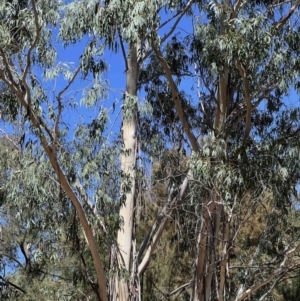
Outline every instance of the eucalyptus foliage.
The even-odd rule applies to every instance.
[[[297,210],[300,162],[299,140],[300,118],[298,99],[290,103],[288,97],[295,98],[299,89],[299,1],[173,1],[25,0],[3,0],[0,4],[0,109],[1,113],[0,180],[0,222],[1,228],[0,267],[0,300],[114,300],[114,278],[121,279],[129,291],[130,300],[269,300],[290,294],[276,286],[299,269],[299,215]],[[135,207],[130,217],[134,222],[129,269],[124,268],[117,240],[126,221],[120,213],[126,204],[126,195],[133,190]],[[126,73],[127,87],[133,82],[140,94],[124,91],[117,95],[118,101],[110,102],[109,66],[114,63],[109,54],[125,58],[120,70]],[[73,51],[73,45],[80,52],[75,63],[62,61],[61,54]],[[122,167],[122,159],[135,155],[135,164],[131,167],[134,178]],[[136,149],[126,149],[124,139],[126,134],[136,142]],[[137,132],[124,132],[132,120],[136,121]],[[129,63],[136,48],[136,71]],[[30,244],[28,256],[23,249]]]

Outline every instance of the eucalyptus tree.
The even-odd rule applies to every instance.
[[[251,267],[256,263],[258,267],[264,265],[266,247],[265,242],[271,243],[269,236],[275,220],[285,223],[284,211],[291,206],[291,199],[297,196],[295,189],[299,180],[298,154],[299,112],[298,108],[284,110],[282,97],[293,87],[298,89],[298,50],[297,19],[299,2],[233,1],[212,1],[199,4],[200,14],[195,26],[195,35],[190,44],[190,62],[195,63],[195,70],[200,85],[199,98],[201,111],[199,124],[195,126],[190,122],[192,116],[185,113],[178,85],[171,75],[179,77],[174,70],[173,60],[167,60],[159,45],[152,43],[156,55],[155,60],[159,61],[165,74],[178,116],[193,153],[191,157],[191,181],[195,190],[192,200],[198,204],[200,212],[194,275],[192,287],[192,300],[242,300],[253,294],[255,300],[262,300],[268,296],[286,272],[298,268],[299,262],[293,257],[298,251],[297,235],[293,235],[283,242],[279,236],[280,244],[264,271],[263,277],[256,282],[254,278],[258,270]],[[236,273],[230,274],[231,255],[238,240],[238,233],[248,214],[266,198],[265,191],[270,191],[273,202],[273,207],[266,219],[265,226],[248,266],[240,265],[244,270],[244,279],[239,279],[241,285],[230,283],[230,277],[235,278]],[[198,131],[202,138],[197,140],[193,131]],[[186,38],[183,43],[186,47],[190,39]],[[175,48],[171,42],[169,53]],[[271,261],[274,272],[269,271]],[[286,128],[284,124],[287,120],[290,127]],[[261,107],[262,103],[267,103],[266,108]],[[244,202],[250,198],[250,205]],[[179,44],[174,38],[173,44]]]
[[[75,209],[91,254],[96,273],[86,273],[97,300],[140,300],[144,296],[141,282],[165,229],[179,207],[190,214],[189,226],[196,238],[187,235],[186,239],[196,242],[192,251],[194,271],[190,274],[191,280],[160,297],[167,298],[184,288],[189,288],[190,300],[245,300],[251,296],[257,300],[267,298],[285,275],[300,266],[295,256],[298,250],[298,237],[292,217],[294,213],[291,204],[299,178],[299,109],[285,110],[283,98],[293,86],[297,89],[299,58],[297,12],[299,1],[185,1],[109,1],[81,0],[72,2],[59,0],[33,0],[20,2],[7,0],[0,3],[0,79],[8,90],[8,97],[2,98],[1,109],[10,121],[19,115],[23,123],[22,141],[30,142],[33,136],[38,140],[53,170],[64,197],[70,200]],[[110,110],[101,108],[92,119],[68,128],[65,112],[69,110],[76,116],[78,89],[84,88],[81,101],[95,112],[99,100],[107,97],[107,84],[103,75],[107,68],[103,55],[106,51],[120,52],[124,59],[124,84],[121,139],[112,140],[106,133]],[[160,174],[154,172],[153,179],[158,181],[164,178],[166,185],[163,202],[144,238],[136,240],[137,213],[143,209],[137,206],[138,197],[156,189],[142,183],[141,157],[161,159]],[[262,204],[266,207],[265,222],[253,242],[245,242],[242,234],[251,217]],[[77,65],[59,62],[58,45],[53,34],[55,28],[59,31],[58,41],[64,44],[66,51],[71,51],[68,44],[84,45]],[[186,76],[196,81],[197,98],[192,99],[187,90],[179,91]],[[161,149],[175,143],[180,152],[164,157],[169,151],[160,153]],[[149,110],[145,110],[138,97],[137,89],[144,89]],[[177,28],[181,20],[189,24],[190,35]],[[288,236],[280,233],[285,227],[289,229]],[[243,272],[234,272],[235,266],[240,266]],[[185,160],[184,148],[191,157]],[[30,147],[31,143],[24,143],[23,148]],[[181,165],[181,159],[188,161]],[[31,154],[38,155],[34,149]]]

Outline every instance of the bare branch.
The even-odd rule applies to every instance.
[[[66,86],[59,92],[57,97],[58,105],[58,112],[56,118],[54,129],[53,149],[54,156],[56,153],[56,148],[59,136],[59,124],[63,108],[62,101],[62,97],[63,95],[69,88],[73,83],[77,76],[80,70],[80,65],[76,70],[72,77]]]
[[[17,285],[11,282],[0,275],[0,280],[1,278],[4,282],[5,283],[6,283],[20,291],[25,294],[27,293],[26,291]]]
[[[244,93],[247,106],[246,119],[246,127],[245,132],[244,141],[248,139],[250,133],[251,125],[251,115],[252,109],[250,91],[250,87],[246,72],[244,68],[240,62],[237,62],[237,67],[241,76],[243,80],[244,88]]]
[[[68,83],[58,94],[57,99],[60,100],[61,100],[63,95],[69,88],[73,83],[77,76],[80,70],[80,65],[76,70],[72,77]]]
[[[265,299],[274,289],[280,282],[283,277],[283,275],[280,275],[274,282],[270,288],[260,297],[259,301],[261,301],[265,300]]]
[[[171,21],[181,14],[181,11],[178,11],[177,13],[164,22],[159,26],[159,29],[163,28],[163,27],[169,23]]]
[[[14,261],[19,264],[23,269],[24,267],[24,266],[19,260],[12,256],[8,254],[0,253],[0,256],[4,256]]]
[[[118,30],[120,42],[122,53],[124,60],[126,70],[124,71],[127,72],[128,70],[128,63],[125,49],[123,41],[119,27]]]
[[[165,36],[161,39],[161,43],[165,42],[175,30],[178,24],[187,11],[191,6],[193,4],[194,0],[189,0],[189,1],[185,7],[181,12],[178,18],[175,22],[170,31],[164,35]]]
[[[166,216],[161,213],[150,230],[148,234],[143,243],[145,242],[145,246],[150,240],[150,243],[142,261],[139,265],[138,268],[138,273],[141,274],[143,273],[147,266],[150,261],[150,258],[156,248],[156,246],[165,228],[167,220]],[[144,248],[143,248],[143,244],[141,248],[140,250],[142,252]],[[158,230],[154,233],[156,234],[153,233],[158,227]],[[175,209],[173,207],[173,210],[171,208],[171,212]],[[168,209],[165,206],[164,209]],[[139,253],[140,256],[140,251]]]

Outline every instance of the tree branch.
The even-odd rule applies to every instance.
[[[72,188],[60,166],[54,153],[52,148],[47,141],[46,137],[41,129],[41,124],[46,130],[47,128],[43,120],[35,115],[31,108],[25,100],[23,94],[15,93],[20,102],[23,107],[28,111],[29,115],[29,119],[33,127],[39,131],[38,136],[40,140],[42,146],[47,155],[54,170],[57,176],[59,182],[61,186],[65,192],[72,202],[75,208],[87,239],[88,245],[90,249],[98,279],[98,290],[101,300],[102,301],[107,300],[106,287],[106,279],[103,267],[102,261],[99,254],[96,241],[93,234],[92,230],[82,206],[78,198]],[[48,133],[50,137],[52,137],[51,133]]]
[[[54,156],[56,153],[56,148],[59,136],[59,124],[63,108],[62,101],[62,97],[63,95],[73,83],[77,76],[80,70],[80,65],[76,70],[72,77],[66,86],[59,92],[57,97],[58,105],[58,112],[56,118],[54,129],[53,149]]]
[[[29,69],[31,65],[31,54],[33,50],[36,46],[39,41],[40,37],[40,30],[38,18],[38,13],[36,8],[36,4],[35,0],[31,0],[34,15],[34,19],[36,30],[36,36],[33,42],[28,51],[26,61],[26,65],[22,78],[22,84],[24,82],[28,73]]]
[[[158,242],[165,228],[168,218],[176,208],[175,204],[181,201],[187,189],[188,185],[189,177],[189,173],[185,178],[180,188],[179,193],[175,198],[172,198],[173,190],[170,190],[168,200],[158,216],[157,216],[156,220],[149,231],[142,244],[139,251],[137,256],[139,265],[138,270],[139,274],[143,273],[147,266],[150,261],[151,256],[155,250]],[[148,247],[142,260],[142,256],[147,246]]]
[[[31,65],[31,54],[33,50],[36,46],[39,41],[40,37],[40,30],[38,18],[38,13],[36,8],[36,4],[35,0],[31,0],[33,12],[34,14],[34,19],[36,30],[36,36],[33,42],[28,51],[26,59],[26,64],[22,77],[21,81],[26,91],[26,95],[28,96],[27,101],[27,103],[30,107],[31,105],[30,90],[27,84],[26,79],[27,76]]]
[[[45,143],[45,140],[42,140],[42,145],[50,160],[50,162],[58,178],[61,185],[65,192],[71,200],[75,208],[87,239],[88,245],[90,249],[98,279],[98,284],[99,286],[98,291],[102,301],[107,300],[106,287],[106,279],[101,258],[97,248],[97,244],[92,231],[91,226],[88,221],[86,215],[80,202],[70,185],[68,181],[66,176],[61,169],[55,157],[51,147]]]
[[[175,22],[170,31],[164,35],[165,36],[161,39],[161,43],[165,42],[175,30],[182,17],[183,17],[192,4],[193,4],[194,0],[189,0],[189,1],[185,7],[181,12],[178,18]]]
[[[298,248],[293,248],[287,252],[284,259],[280,265],[278,269],[267,278],[265,280],[253,285],[248,289],[236,297],[235,301],[241,301],[248,297],[250,295],[256,292],[256,291],[270,283],[276,276],[280,276],[280,275],[289,271],[291,271],[300,266],[300,262],[293,263],[288,266],[284,266],[287,260],[297,249]]]
[[[299,0],[297,1],[296,1],[294,5],[291,8],[287,14],[282,18],[281,19],[277,24],[276,27],[278,29],[282,27],[289,19],[293,14],[296,9],[299,5],[300,4],[300,0]]]
[[[1,70],[1,78],[4,82],[10,86],[14,86],[10,88],[15,92],[17,92],[21,93],[21,91],[16,88],[18,86],[16,82],[14,80],[11,72],[10,67],[7,60],[4,50],[0,47],[0,55],[3,61],[4,65],[4,71],[5,69],[8,75],[9,81],[9,83],[6,79],[6,77],[3,70]]]
[[[105,225],[100,216],[96,211],[97,210],[93,210],[93,206],[90,201],[89,201],[86,193],[81,185],[77,179],[75,186],[77,189],[80,195],[82,200],[89,206],[90,210],[91,210],[98,221],[100,225],[102,231],[104,235],[108,237],[109,235],[109,234],[105,226]]]
[[[168,206],[165,205],[162,212],[159,215],[156,220],[145,239],[143,242],[139,252],[138,253],[138,258],[142,256],[143,251],[150,241],[150,245],[149,245],[141,262],[138,267],[138,273],[141,274],[143,273],[147,266],[150,261],[151,256],[155,250],[158,242],[164,230],[166,225],[167,219]],[[171,213],[174,209],[174,206],[171,210]],[[156,228],[158,230],[155,232]]]
[[[169,293],[165,293],[164,295],[159,301],[165,300],[167,296],[167,298],[168,298],[179,292],[183,291],[186,288],[190,286],[191,286],[192,282],[192,280],[190,280],[190,281],[180,286]]]
[[[192,150],[196,152],[199,152],[199,146],[197,140],[192,132],[190,128],[190,126],[184,115],[183,109],[182,109],[180,97],[178,88],[174,81],[171,73],[170,68],[163,55],[160,49],[160,48],[157,47],[153,45],[152,47],[156,55],[159,60],[164,71],[167,79],[171,88],[172,93],[172,97],[174,101],[176,109],[178,115],[184,130],[191,144]]]
[[[8,285],[12,286],[23,293],[26,294],[27,292],[23,289],[17,285],[13,283],[8,280],[7,280],[0,275],[0,277],[4,282],[5,283],[10,284]]]
[[[252,109],[250,93],[250,87],[246,72],[244,68],[240,62],[237,62],[237,67],[241,76],[243,80],[244,88],[244,93],[247,106],[246,119],[246,126],[244,140],[245,142],[249,137],[249,136],[251,128],[251,115]]]
[[[14,257],[10,255],[2,253],[0,253],[0,256],[4,256],[14,261],[19,264],[23,269],[24,267],[24,265],[18,260]]]
[[[119,27],[118,30],[120,42],[122,53],[124,60],[126,70],[124,71],[127,72],[128,70],[128,63],[125,49],[123,41]]]
[[[172,27],[169,32],[165,34],[163,38],[161,40],[161,44],[165,42],[175,30],[178,24],[187,11],[191,6],[193,4],[194,0],[189,0],[187,4],[184,9],[176,14],[161,25],[160,28],[161,28],[167,24],[169,22],[178,16],[179,16]],[[150,49],[143,57],[144,60],[150,56],[153,51],[153,49]]]

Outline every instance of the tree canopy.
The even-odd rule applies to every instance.
[[[300,174],[300,108],[298,100],[300,61],[299,18],[300,1],[194,0],[143,1],[100,0],[2,0],[0,4],[0,226],[0,300],[96,300],[100,301],[157,300],[225,301],[298,299],[300,228],[298,194]],[[122,78],[113,78],[115,69]],[[113,85],[124,85],[120,91]]]

